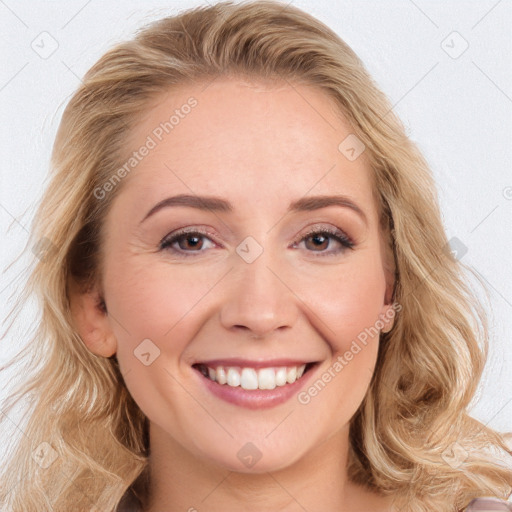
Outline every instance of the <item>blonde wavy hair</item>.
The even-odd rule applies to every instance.
[[[435,185],[428,165],[355,53],[331,29],[301,10],[269,0],[246,3],[223,2],[158,20],[143,28],[131,39],[112,48],[89,70],[64,111],[53,148],[50,181],[35,216],[27,248],[38,247],[27,281],[13,310],[16,318],[23,304],[34,295],[38,300],[42,315],[29,343],[4,368],[30,355],[24,366],[28,376],[4,402],[2,421],[15,404],[31,396],[21,439],[14,447],[1,474],[0,503],[2,510],[23,511],[116,510],[129,490],[142,499],[149,454],[148,421],[127,390],[115,358],[96,357],[85,346],[72,324],[67,288],[72,277],[86,287],[100,277],[100,229],[114,197],[122,190],[122,182],[100,201],[93,191],[107,182],[124,161],[128,134],[153,99],[179,85],[227,76],[277,79],[314,86],[333,98],[365,147],[372,167],[376,197],[395,266],[394,300],[402,306],[391,332],[382,333],[376,371],[364,400],[350,424],[349,478],[376,491],[395,496],[397,505],[409,511],[452,511],[464,508],[473,497],[485,495],[507,498],[512,490],[512,468],[494,458],[497,452],[507,457],[506,438],[467,414],[486,361],[488,338],[487,316],[467,280],[467,268],[451,254],[442,223]],[[458,465],[447,462],[453,450],[466,456]],[[52,463],[37,463],[36,449]]]

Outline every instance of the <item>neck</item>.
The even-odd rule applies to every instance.
[[[292,465],[275,471],[262,473],[246,473],[234,472],[203,459],[199,459],[184,449],[156,425],[150,423],[150,441],[151,451],[149,472],[151,480],[146,512],[165,510],[169,512],[207,510],[211,512],[224,512],[228,510],[243,510],[247,512],[259,512],[263,510],[278,510],[284,512],[302,512],[306,510],[326,510],[349,511],[354,510],[361,491],[348,481],[346,469],[348,453],[348,426],[318,446],[310,453]]]

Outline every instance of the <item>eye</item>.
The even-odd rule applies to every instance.
[[[205,245],[203,239],[211,241],[207,236],[208,233],[195,229],[183,229],[164,238],[160,243],[160,250],[168,250],[177,254],[180,255],[187,253],[195,252],[200,253]],[[177,243],[178,248],[174,247]]]
[[[306,247],[319,254],[316,256],[330,256],[338,254],[354,247],[354,242],[339,229],[328,228],[318,229],[309,230],[309,232],[296,242],[294,242],[293,247],[297,247],[297,243],[305,242]],[[338,247],[328,251],[324,249],[329,248],[334,244],[330,243],[334,240]],[[308,244],[308,241],[313,242]]]
[[[298,240],[292,244],[292,248],[297,248],[298,244],[305,242],[306,248],[312,252],[319,253],[315,256],[332,256],[344,252],[348,249],[352,249],[355,245],[353,241],[340,230],[333,228],[327,228],[319,229],[317,228],[309,231]],[[170,251],[179,256],[187,256],[193,253],[200,253],[213,246],[205,245],[205,240],[210,242],[210,244],[215,244],[209,237],[210,233],[201,231],[196,228],[189,229],[185,228],[169,235],[160,242],[160,250],[165,250]],[[332,249],[333,241],[337,248]]]

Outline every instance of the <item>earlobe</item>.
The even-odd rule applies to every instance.
[[[380,329],[382,333],[386,333],[390,331],[393,327],[396,313],[395,309],[392,304],[387,304],[383,306],[379,318],[383,325],[381,329]]]
[[[72,319],[77,332],[87,348],[93,353],[99,356],[106,357],[110,357],[116,353],[117,347],[117,341],[111,328],[105,303],[98,289],[95,287],[85,290],[77,285],[73,280],[68,283],[68,294]]]

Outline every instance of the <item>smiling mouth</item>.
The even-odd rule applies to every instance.
[[[292,384],[299,380],[318,363],[313,362],[295,366],[281,366],[257,368],[250,367],[230,366],[222,366],[220,365],[210,366],[200,363],[194,364],[192,367],[206,378],[218,384],[236,388],[239,387],[245,390],[270,390]]]

